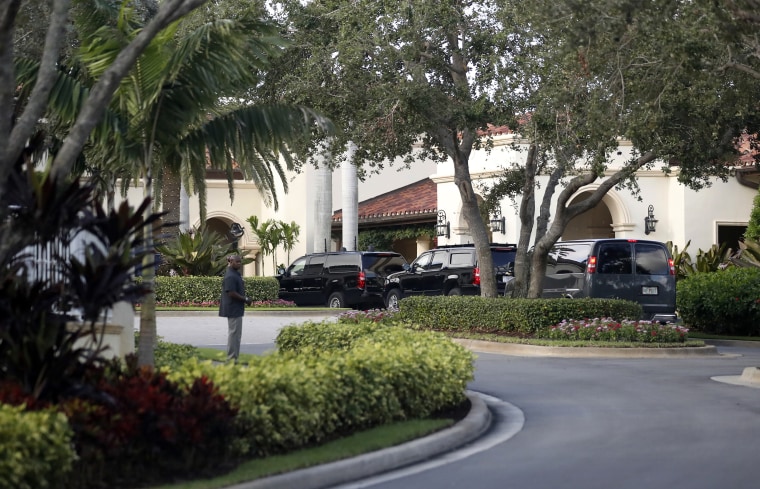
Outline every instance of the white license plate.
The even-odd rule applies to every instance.
[[[655,286],[653,287],[642,286],[642,295],[658,295],[658,287]]]
[[[514,278],[511,276],[505,275],[501,277],[503,278],[502,279],[503,283],[507,283],[509,282]]]

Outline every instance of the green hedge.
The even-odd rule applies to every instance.
[[[330,350],[348,350],[359,340],[387,326],[383,324],[367,321],[361,321],[355,324],[334,324],[328,327],[324,322],[316,322],[308,321],[299,325],[286,326],[281,329],[275,341],[278,351],[299,353],[316,348],[323,351]]]
[[[71,469],[76,456],[72,444],[72,432],[65,415],[50,411],[27,412],[21,407],[14,407],[0,403],[0,475],[0,489],[39,489],[60,487],[65,476]]]
[[[760,336],[760,268],[743,268],[731,267],[717,272],[693,274],[677,283],[677,308],[682,319],[689,327],[708,333],[718,334]]]
[[[256,358],[247,366],[190,361],[170,375],[174,379],[186,383],[202,375],[209,377],[231,403],[238,408],[245,425],[249,427],[245,442],[248,453],[263,456],[284,452],[321,442],[358,430],[402,419],[423,418],[439,410],[457,405],[465,400],[465,387],[474,375],[473,354],[440,334],[387,327],[372,331],[362,327],[359,333],[348,332],[357,325],[338,325],[327,321],[310,326],[311,338],[303,337],[300,346],[293,348],[309,354],[286,352]],[[353,337],[349,347],[343,349],[321,348],[319,338],[329,338],[328,330],[336,329],[344,337]]]
[[[223,277],[211,277],[195,276],[181,277],[159,276],[155,278],[156,301],[162,303],[199,303],[219,301]],[[263,301],[274,300],[278,299],[279,283],[274,277],[243,277],[247,297],[251,297],[255,301]]]
[[[423,329],[431,329],[443,331],[464,331],[488,333],[520,333],[531,334],[541,329],[553,326],[563,320],[602,317],[609,317],[617,320],[641,318],[642,312],[641,306],[636,302],[613,299],[533,299],[487,298],[476,296],[433,296],[404,298],[400,302],[397,320],[416,325]]]

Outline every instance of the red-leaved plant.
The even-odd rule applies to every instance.
[[[179,474],[190,478],[214,473],[230,468],[235,461],[234,442],[238,436],[237,413],[207,377],[198,378],[187,391],[168,379],[164,373],[147,368],[137,368],[132,360],[129,367],[122,369],[112,367],[94,374],[100,394],[97,398],[84,398],[72,397],[61,402],[60,409],[68,416],[75,433],[75,443],[79,457],[70,482],[70,487],[93,488],[133,487],[176,479]]]

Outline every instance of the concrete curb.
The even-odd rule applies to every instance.
[[[260,479],[232,486],[228,489],[321,489],[365,478],[413,464],[453,450],[474,440],[482,435],[491,426],[491,414],[483,398],[468,390],[466,393],[471,403],[471,409],[467,416],[450,428],[435,433],[429,436],[399,445],[343,460]]]
[[[702,339],[705,343],[710,345],[732,347],[755,348],[760,348],[760,341],[729,340],[707,339]]]
[[[723,355],[718,353],[717,349],[713,344],[700,347],[668,348],[608,348],[586,347],[553,347],[508,343],[502,343],[465,339],[452,339],[457,343],[475,352],[492,353],[515,356],[528,357],[586,358],[678,358],[698,356],[712,356],[719,358],[733,355]]]
[[[741,375],[737,376],[717,376],[711,377],[711,379],[719,382],[748,387],[756,388],[760,389],[760,369],[756,367],[745,367]]]

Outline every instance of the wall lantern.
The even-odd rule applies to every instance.
[[[497,232],[501,233],[505,233],[506,228],[505,225],[505,217],[501,215],[501,211],[498,207],[494,212],[490,219],[490,225],[491,231],[495,233]]]
[[[450,224],[447,220],[446,213],[444,210],[439,210],[438,212],[436,228],[436,236],[442,236],[448,239],[450,236]]]
[[[236,240],[242,237],[244,233],[244,230],[240,223],[236,223],[238,222],[233,222],[230,226],[230,233]]]
[[[232,245],[234,250],[238,250],[238,245],[239,239],[244,235],[244,230],[242,226],[237,222],[233,222],[230,226],[230,234],[233,239]]]
[[[653,205],[648,205],[648,213],[644,220],[645,222],[645,234],[650,235],[648,234],[652,233],[656,231],[656,225],[658,221],[655,218],[654,213],[654,209]]]

